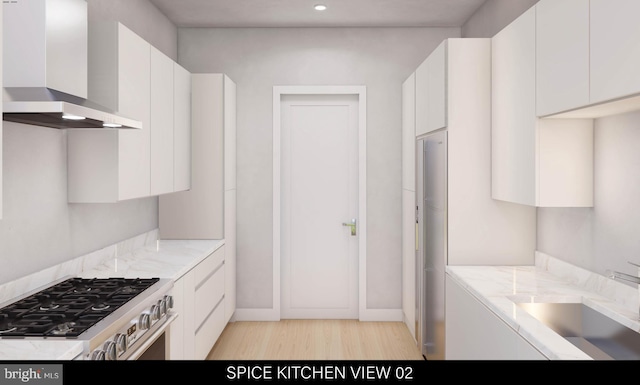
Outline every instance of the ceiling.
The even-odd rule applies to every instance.
[[[461,27],[486,0],[150,0],[178,27]],[[324,4],[329,8],[321,12],[313,10],[315,4]]]

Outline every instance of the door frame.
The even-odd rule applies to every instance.
[[[366,86],[273,86],[273,93],[273,319],[280,320],[281,312],[281,168],[281,101],[283,95],[357,95],[359,115],[358,130],[358,240],[358,309],[359,319],[362,320],[366,310],[366,261],[367,251],[366,246],[367,222],[366,218],[367,206],[367,185],[366,122]]]

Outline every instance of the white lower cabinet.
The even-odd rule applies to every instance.
[[[546,360],[547,358],[460,285],[452,277],[446,275],[446,312],[445,316],[446,324],[446,360]]]
[[[175,282],[173,291],[174,303],[174,309],[179,316],[170,328],[170,360],[204,360],[212,349],[227,323],[225,315],[225,298],[226,294],[225,271],[225,247],[223,245]]]

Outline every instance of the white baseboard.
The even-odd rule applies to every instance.
[[[360,315],[359,320],[362,321],[387,322],[403,322],[403,313],[401,309],[364,309]]]
[[[281,320],[279,312],[274,309],[259,309],[245,308],[243,309],[237,308],[233,316],[233,321],[277,321]],[[360,314],[359,320],[365,322],[404,322],[404,316],[401,309],[365,309],[362,314]]]
[[[407,327],[415,343],[416,341],[415,330],[415,323],[408,320],[406,316],[403,311],[403,322]]]
[[[280,321],[280,316],[279,312],[274,309],[267,309],[269,308],[262,309],[242,308],[244,309],[237,308],[234,314],[235,321]]]

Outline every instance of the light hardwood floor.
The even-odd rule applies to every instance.
[[[424,360],[409,331],[402,322],[360,322],[356,320],[282,320],[277,322],[233,322],[228,324],[208,356],[208,360]]]

